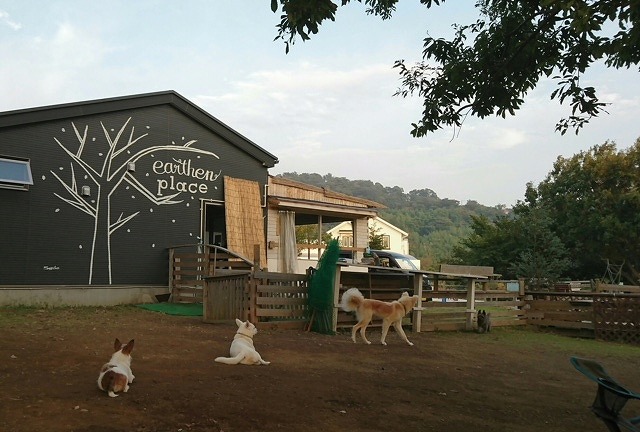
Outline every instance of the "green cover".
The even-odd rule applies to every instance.
[[[325,251],[322,255],[315,270],[310,274],[308,304],[309,304],[308,312],[311,323],[310,329],[315,332],[326,334],[335,334],[332,321],[333,311],[335,274],[340,251],[338,240],[336,239],[330,241]]]

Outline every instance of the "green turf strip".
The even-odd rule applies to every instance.
[[[188,316],[203,316],[203,307],[202,303],[171,303],[161,302],[163,303],[140,304],[135,306],[145,309],[171,315]]]

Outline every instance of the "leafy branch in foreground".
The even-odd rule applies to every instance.
[[[409,66],[402,60],[397,60],[394,65],[401,77],[401,86],[394,95],[404,97],[417,96],[423,99],[422,117],[412,124],[411,135],[418,137],[445,127],[461,127],[466,117],[511,116],[524,104],[524,98],[544,77],[556,81],[557,85],[550,98],[570,105],[571,114],[556,123],[556,131],[565,134],[570,128],[577,133],[594,117],[606,112],[607,103],[600,101],[595,88],[581,83],[581,77],[590,66],[601,60],[606,67],[619,68],[637,66],[640,60],[640,11],[635,0],[604,0],[582,1],[549,0],[477,0],[475,5],[480,17],[475,23],[467,25],[454,24],[455,34],[451,39],[425,37],[421,61]],[[339,6],[331,0],[271,0],[272,12],[282,11],[276,39],[284,40],[287,54],[297,38],[308,40],[326,20],[334,21]],[[398,0],[356,0],[366,5],[366,13],[389,20],[395,10]],[[419,0],[428,9],[442,4],[445,0]],[[352,0],[341,0],[342,7]]]

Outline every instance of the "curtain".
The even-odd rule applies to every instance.
[[[295,212],[291,211],[279,211],[280,233],[280,246],[281,268],[281,273],[297,273],[297,258],[298,254],[295,227]]]

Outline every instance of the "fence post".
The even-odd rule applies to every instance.
[[[169,295],[170,293],[169,300],[170,302],[174,302],[173,294],[174,284],[174,249],[170,247],[169,252]]]
[[[340,290],[341,266],[336,264],[336,269],[335,274],[333,291],[334,289],[334,306],[332,310],[332,331],[335,332],[337,331],[338,315],[338,310],[340,302]]]
[[[419,332],[421,331],[422,305],[423,276],[422,274],[413,273],[414,295],[418,295],[418,301],[414,309],[412,319],[414,332]]]
[[[259,244],[254,244],[254,267],[258,270],[262,270],[261,263],[261,245]]]
[[[473,325],[475,313],[475,279],[471,278],[467,278],[467,300],[466,319],[465,330],[473,330]]]
[[[257,325],[257,313],[256,309],[257,305],[257,287],[258,281],[255,273],[255,269],[249,274],[248,279],[249,296],[248,303],[249,309],[248,314],[248,318],[253,325]]]

